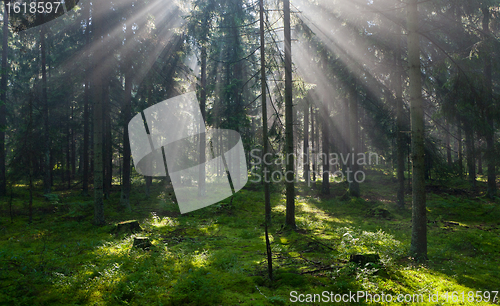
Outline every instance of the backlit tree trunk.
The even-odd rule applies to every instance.
[[[131,102],[132,80],[132,72],[129,66],[125,75],[125,89],[124,93],[123,116],[123,177],[121,193],[121,204],[125,209],[129,210],[131,209],[130,202],[131,178],[130,179],[131,165],[131,150],[130,146],[128,128],[128,124],[131,118]]]
[[[8,27],[8,20],[7,1],[4,1],[4,5],[2,43],[2,62],[1,67],[2,71],[0,88],[0,196],[6,195],[6,163],[5,140],[5,133],[4,126],[5,128],[7,123],[6,118],[6,109],[7,87],[7,80],[8,76],[7,69],[8,43],[9,30]]]
[[[359,184],[355,175],[359,168],[357,162],[356,158],[358,155],[359,150],[358,146],[359,142],[358,139],[359,135],[358,122],[358,102],[357,83],[355,79],[351,85],[349,99],[350,99],[349,116],[350,132],[350,150],[352,161],[349,167],[352,172],[351,173],[349,185],[349,192],[351,196],[358,197],[360,196],[360,188]]]
[[[396,113],[397,119],[396,125],[397,125],[397,177],[398,182],[397,199],[397,204],[399,208],[403,209],[405,204],[404,199],[405,188],[404,183],[405,178],[404,175],[405,166],[404,162],[405,156],[405,147],[403,133],[404,128],[404,124],[402,82],[402,75],[401,52],[401,40],[398,36],[397,39],[398,41],[396,45],[395,62],[396,62],[395,73]]]
[[[427,235],[426,212],[425,175],[424,152],[424,117],[422,95],[420,60],[419,35],[418,31],[419,27],[417,0],[410,0],[407,7],[407,24],[408,34],[407,38],[408,48],[409,78],[410,94],[411,116],[412,146],[413,178],[412,185],[413,200],[412,207],[412,231],[411,238],[410,255],[417,260],[427,260]]]
[[[286,155],[286,172],[285,176],[286,180],[286,225],[292,228],[296,228],[295,219],[295,201],[294,178],[293,135],[293,122],[292,85],[292,66],[291,43],[290,12],[290,0],[283,0],[284,12],[284,28],[285,50],[285,113]]]
[[[483,15],[482,28],[486,43],[486,50],[484,58],[485,95],[486,119],[487,123],[486,138],[486,160],[488,169],[487,176],[487,197],[492,199],[497,195],[495,161],[498,156],[495,156],[494,137],[495,130],[493,120],[494,109],[492,95],[492,65],[490,48],[491,40],[490,36],[491,36],[489,25],[490,19],[490,14],[489,7],[485,4],[482,8]]]
[[[306,98],[304,106],[304,132],[303,155],[303,173],[305,182],[309,187],[310,183],[310,165],[309,142],[309,94]]]
[[[103,98],[104,73],[106,68],[104,54],[105,43],[103,43],[104,37],[104,33],[103,28],[104,24],[103,11],[104,7],[103,2],[93,2],[93,18],[95,18],[94,33],[94,39],[99,47],[94,51],[93,58],[93,95],[94,103],[93,110],[94,114],[93,123],[94,163],[93,161],[94,177],[94,223],[97,225],[105,225],[103,195],[103,181],[104,177],[103,160]]]
[[[267,97],[266,92],[267,88],[266,79],[265,52],[265,42],[264,13],[264,9],[263,0],[259,0],[260,12],[260,52],[261,68],[260,66],[261,88],[262,126],[263,126],[263,152],[262,156],[266,156],[269,150],[268,129],[267,116]],[[264,187],[265,213],[265,220],[267,224],[271,224],[271,213],[270,190],[270,177],[267,176],[268,168],[266,162],[263,162],[261,166],[262,166],[262,176]]]
[[[45,25],[40,25],[40,45],[41,51],[42,85],[43,116],[44,124],[44,176],[43,180],[44,186],[44,193],[49,194],[51,191],[51,174],[50,151],[50,140],[49,117],[49,111],[47,91],[47,85],[46,62],[46,52],[45,29]]]

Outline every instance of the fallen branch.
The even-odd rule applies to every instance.
[[[330,266],[328,267],[324,267],[314,270],[300,272],[299,274],[303,275],[304,274],[310,274],[323,271],[332,270],[335,268],[339,267],[337,266]]]

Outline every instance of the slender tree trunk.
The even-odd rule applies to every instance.
[[[309,141],[309,94],[306,98],[304,108],[304,132],[303,155],[303,171],[305,183],[309,186],[310,186],[310,162]]]
[[[33,209],[32,210],[33,204],[33,178],[34,174],[33,155],[33,126],[33,101],[30,97],[28,107],[29,107],[28,124],[27,129],[27,133],[26,137],[28,138],[27,147],[27,156],[29,168],[29,222],[31,225],[32,221]],[[12,187],[11,189],[11,197],[12,195]]]
[[[104,172],[103,165],[103,85],[105,84],[104,75],[106,68],[104,64],[105,46],[103,38],[104,34],[104,20],[103,16],[104,6],[103,2],[93,2],[93,23],[95,18],[96,23],[93,27],[95,32],[94,35],[98,48],[94,51],[93,58],[93,93],[94,99],[93,114],[93,130],[94,156],[93,161],[94,183],[94,223],[97,225],[105,225],[103,195]]]
[[[83,112],[83,150],[82,154],[83,164],[82,191],[83,196],[88,196],[89,192],[89,154],[90,156],[89,147],[89,113],[90,89],[91,67],[91,63],[87,58],[85,70],[85,84]],[[85,21],[87,25],[85,29],[85,45],[90,51],[90,2],[88,5],[89,7],[85,9]]]
[[[83,150],[82,154],[83,164],[82,193],[84,196],[88,196],[89,186],[89,154],[90,156],[89,147],[89,105],[90,87],[89,89],[90,83],[90,77],[89,79],[90,74],[89,69],[91,65],[87,64],[87,68],[85,74],[85,80],[84,103],[84,120],[83,143]],[[88,21],[87,24],[88,27]]]
[[[405,147],[403,134],[404,126],[403,101],[402,74],[403,68],[401,62],[401,40],[398,36],[395,58],[396,65],[395,78],[396,107],[397,125],[397,177],[398,182],[397,199],[397,204],[400,209],[404,208],[405,203],[404,199],[405,189],[404,183],[405,179],[404,175],[405,167]]]
[[[71,180],[75,180],[76,170],[76,147],[75,134],[74,111],[74,107],[75,106],[71,105],[71,124],[72,122],[71,129],[70,139],[71,143]]]
[[[350,96],[349,94],[350,102],[349,113],[350,133],[350,137],[351,164],[348,168],[352,171],[352,176],[346,178],[350,179],[349,186],[349,193],[351,196],[358,197],[360,196],[360,188],[358,180],[357,182],[356,174],[359,168],[357,162],[356,158],[358,155],[359,150],[358,143],[359,132],[358,127],[358,101],[357,84],[356,79],[354,79],[350,89]]]
[[[481,151],[479,150],[478,149],[477,156],[477,173],[482,175],[483,174],[483,170],[482,155],[483,155]],[[480,143],[479,141],[478,145],[478,147]]]
[[[95,85],[93,90],[94,96],[94,169],[94,200],[95,204],[94,221],[95,225],[104,225],[103,195],[103,181],[104,177],[103,160],[103,139],[102,135],[103,129],[102,98],[103,100],[102,91],[102,84],[103,80],[99,72],[94,74]]]
[[[316,144],[317,142],[315,141],[316,137],[315,132],[315,116],[314,107],[312,103],[310,108],[311,114],[311,130],[312,150],[311,149],[312,157],[312,176],[313,182],[316,182],[316,175],[317,171],[316,162],[316,157],[317,153]],[[313,184],[313,189],[315,186],[315,184]]]
[[[491,35],[489,26],[490,18],[490,13],[489,8],[486,4],[482,7],[483,17],[482,26],[485,37],[486,45],[486,50],[484,58],[485,95],[486,117],[487,126],[486,135],[486,159],[488,171],[487,174],[487,197],[492,199],[497,195],[495,162],[497,157],[495,153],[494,138],[495,129],[493,120],[494,106],[492,96],[492,65],[490,48],[491,42]]]
[[[124,93],[123,116],[123,167],[122,165],[123,176],[121,193],[121,197],[120,201],[122,206],[127,210],[131,210],[130,200],[131,180],[130,176],[131,174],[131,150],[129,141],[128,124],[131,118],[131,103],[132,81],[132,72],[130,66],[127,70],[125,77],[125,89]]]
[[[263,0],[259,0],[260,16],[260,34],[261,76],[261,97],[262,111],[263,133],[263,158],[268,153],[269,149],[267,115],[267,97],[266,93],[267,85],[266,81],[265,48],[264,8]],[[268,274],[271,281],[273,278],[272,254],[268,232],[268,227],[271,222],[270,184],[270,180],[267,176],[268,168],[265,160],[262,164],[263,170],[265,209],[265,227],[266,249],[268,265]]]
[[[6,162],[5,139],[5,128],[7,124],[6,116],[7,90],[7,80],[8,76],[7,69],[8,43],[9,32],[8,25],[8,20],[7,1],[4,1],[4,5],[2,43],[2,62],[1,66],[2,72],[0,88],[0,157],[0,196],[6,196]]]
[[[326,100],[323,104],[321,119],[322,133],[322,159],[323,163],[322,166],[323,170],[322,175],[322,186],[321,193],[325,195],[330,195],[330,185],[329,178],[330,174],[329,159],[329,116],[328,103],[327,105]]]
[[[342,125],[341,129],[342,141],[342,153],[344,156],[346,158],[350,151],[350,147],[349,130],[350,126],[349,121],[349,104],[348,97],[343,97],[342,101],[343,107]],[[347,173],[347,169],[348,165],[347,164],[342,162],[342,170],[345,176]]]
[[[412,147],[413,177],[412,190],[413,194],[412,217],[412,230],[410,252],[411,256],[418,260],[427,260],[427,231],[426,208],[425,177],[424,148],[424,115],[423,108],[420,64],[419,27],[417,0],[409,0],[407,10],[408,18],[408,22],[407,26],[408,30],[408,52],[410,95],[411,107]]]
[[[466,147],[467,159],[467,167],[469,179],[470,182],[473,190],[477,189],[476,188],[476,160],[475,155],[474,136],[474,132],[472,128],[472,127],[467,124],[465,126]]]
[[[286,171],[285,175],[286,181],[286,225],[292,228],[296,229],[295,218],[295,201],[294,176],[293,138],[293,106],[292,101],[293,97],[292,68],[291,41],[290,12],[290,0],[283,0],[284,11],[284,29],[285,51],[285,113],[286,155]]]
[[[200,101],[200,107],[202,115],[204,122],[206,121],[206,87],[207,75],[206,71],[207,65],[207,50],[204,44],[201,49],[201,78]],[[200,131],[200,150],[199,163],[203,165],[206,161],[206,157],[205,153],[206,149],[206,139],[205,130],[203,130],[203,126],[201,122],[199,127]],[[206,192],[206,176],[205,167],[201,167],[199,174],[198,194],[199,198],[205,196]]]
[[[103,88],[103,129],[104,133],[103,137],[104,141],[104,193],[106,200],[110,196],[112,184],[112,176],[113,166],[112,159],[113,155],[112,146],[111,116],[110,111],[111,106],[110,95],[110,88],[109,83],[107,79],[108,74],[106,74],[105,81]]]
[[[445,141],[447,156],[447,160],[448,166],[452,167],[452,157],[450,139],[450,126],[448,122],[448,121],[446,122]]]
[[[268,129],[267,98],[267,86],[265,52],[265,39],[264,16],[264,7],[263,0],[259,0],[260,16],[260,44],[261,76],[260,74],[261,82],[261,99],[262,115],[263,137],[263,158],[269,151]],[[266,224],[271,224],[271,217],[270,185],[270,177],[267,176],[268,172],[268,166],[264,159],[262,163],[262,170],[263,174],[262,176],[264,187],[265,213],[265,220]],[[270,274],[272,277],[272,262],[270,268]]]
[[[30,163],[29,176],[29,222],[27,223],[31,224],[33,220],[33,171],[32,166]]]
[[[66,132],[66,166],[65,177],[67,185],[67,187],[68,191],[71,187],[71,160],[70,162],[71,156],[71,142],[70,121],[70,115],[69,113],[70,103],[71,102],[67,101],[65,118]]]
[[[43,116],[44,124],[44,152],[45,156],[44,161],[44,177],[43,181],[44,185],[44,193],[48,194],[51,193],[51,171],[50,144],[49,114],[48,98],[47,95],[47,85],[46,62],[46,52],[45,29],[45,24],[40,25],[40,45],[41,51],[42,85]]]
[[[463,176],[463,152],[462,133],[462,126],[461,119],[462,118],[458,117],[457,130],[457,136],[458,140],[457,142],[458,150],[457,148],[458,154],[458,159],[459,177],[462,178]]]
[[[147,197],[151,196],[150,195],[150,188],[152,184],[152,177],[150,176],[144,176],[145,180],[145,192]],[[147,107],[152,106],[152,96],[153,86],[150,84],[148,84],[147,97]]]

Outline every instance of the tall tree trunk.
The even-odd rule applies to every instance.
[[[90,83],[91,71],[90,73],[91,63],[88,61],[86,61],[85,77],[84,100],[84,112],[83,116],[84,121],[83,142],[83,150],[82,154],[83,164],[82,191],[82,195],[87,196],[88,195],[89,181],[89,154],[90,156],[89,147],[89,112],[90,88]],[[88,9],[85,10],[86,14],[85,18],[86,20],[86,31],[85,36],[86,44],[85,42],[86,47],[90,49],[90,3]]]
[[[469,124],[466,124],[465,127],[466,146],[467,160],[467,167],[469,179],[472,189],[475,190],[476,188],[476,160],[475,155],[474,136],[474,132],[472,128]]]
[[[477,156],[477,174],[483,174],[483,164],[482,159],[483,161],[482,155],[483,155],[481,151],[479,150],[478,149]],[[480,143],[482,142],[478,142],[478,146],[480,146]]]
[[[125,89],[124,93],[123,116],[123,167],[122,165],[123,176],[120,201],[122,206],[127,210],[131,210],[130,200],[131,180],[130,176],[131,172],[131,150],[130,146],[128,128],[128,124],[131,118],[131,103],[132,81],[132,72],[129,66],[125,75]]]
[[[104,133],[103,137],[104,141],[104,182],[104,196],[108,200],[111,192],[112,182],[112,165],[113,167],[112,158],[113,156],[112,145],[111,114],[110,107],[111,109],[110,92],[110,88],[108,79],[108,75],[106,72],[105,83],[103,89],[103,129]]]
[[[269,152],[268,143],[267,106],[267,98],[266,91],[267,87],[266,78],[265,51],[265,45],[264,12],[264,7],[263,0],[259,0],[260,16],[260,34],[261,76],[261,96],[262,110],[263,132],[263,157]],[[270,185],[269,187],[270,182],[267,176],[268,169],[265,160],[262,164],[263,170],[265,209],[265,227],[266,249],[268,265],[268,274],[270,279],[273,279],[272,253],[268,233],[268,227],[271,221]]]
[[[145,192],[147,197],[151,196],[150,195],[150,188],[152,184],[152,177],[150,176],[145,176]],[[150,84],[148,84],[147,103],[147,107],[152,106],[152,96],[153,86]]]
[[[309,187],[310,185],[310,163],[309,140],[309,98],[310,94],[306,98],[304,106],[304,132],[303,155],[303,173],[305,182]]]
[[[497,157],[495,153],[494,138],[495,129],[493,120],[494,108],[492,96],[492,65],[490,49],[491,49],[491,35],[489,26],[490,18],[490,13],[489,8],[485,3],[482,8],[483,16],[482,26],[486,44],[486,50],[484,58],[483,56],[484,64],[485,92],[486,120],[487,124],[486,137],[486,159],[488,171],[487,174],[487,197],[492,199],[497,195],[496,180],[496,175],[495,162]]]
[[[342,102],[342,106],[343,106],[342,110],[343,114],[342,119],[341,133],[342,137],[342,153],[344,157],[347,157],[351,149],[350,148],[349,130],[350,126],[349,121],[349,103],[348,98],[350,97],[343,97]],[[343,175],[347,174],[347,169],[348,165],[346,163],[342,162],[342,172],[345,174]]]
[[[293,97],[292,68],[291,41],[290,10],[290,0],[283,0],[284,24],[285,56],[285,123],[286,145],[286,171],[285,175],[286,181],[286,225],[292,228],[296,228],[295,219],[295,200],[294,179],[293,134],[293,106],[292,101]]]
[[[76,147],[75,134],[74,111],[74,107],[75,106],[71,105],[71,132],[70,136],[71,146],[71,180],[75,180],[76,170]]]
[[[8,42],[9,33],[8,24],[8,18],[7,1],[4,1],[4,5],[2,43],[2,62],[1,66],[2,72],[0,88],[0,157],[0,196],[6,196],[6,162],[5,139],[5,128],[7,124],[6,116],[7,82],[8,75],[7,70]]]
[[[45,24],[40,25],[40,45],[41,51],[42,85],[43,116],[44,124],[44,176],[43,180],[44,186],[44,193],[51,193],[51,171],[50,144],[49,114],[48,98],[47,95],[47,85],[46,62],[46,52],[45,29]],[[43,14],[42,19],[43,21]]]
[[[407,7],[408,29],[408,35],[407,39],[408,47],[409,78],[411,109],[412,150],[413,174],[412,191],[413,195],[412,212],[412,230],[410,252],[411,256],[418,260],[427,260],[427,231],[426,208],[425,177],[424,148],[424,118],[421,81],[420,58],[419,33],[418,32],[419,26],[417,0],[410,0]]]
[[[269,151],[268,129],[267,98],[267,86],[265,52],[265,39],[264,16],[264,7],[263,0],[259,0],[260,16],[260,62],[261,66],[260,68],[261,76],[260,74],[261,82],[261,99],[262,115],[263,137],[263,158]],[[262,170],[263,176],[262,176],[264,187],[265,213],[265,220],[266,224],[271,224],[271,212],[270,189],[270,177],[267,176],[268,172],[268,166],[264,159],[262,163]],[[272,276],[272,263],[271,265],[270,275]]]
[[[358,143],[359,132],[358,127],[358,102],[357,83],[355,78],[350,87],[350,94],[349,96],[350,100],[349,115],[350,133],[350,137],[351,164],[349,167],[352,172],[349,183],[349,193],[351,196],[358,197],[360,196],[360,188],[358,180],[357,182],[356,174],[359,168],[357,162],[356,158],[358,155],[359,150]]]
[[[445,141],[447,156],[447,160],[448,166],[450,166],[451,168],[452,162],[451,143],[450,138],[451,133],[450,130],[450,126],[448,122],[448,121],[446,122]]]
[[[460,116],[458,116],[457,131],[457,136],[458,140],[457,143],[458,159],[459,177],[462,178],[463,176],[463,152],[462,133],[462,125]]]
[[[314,105],[315,104],[311,103],[310,112],[311,110],[311,130],[312,150],[311,149],[312,157],[312,176],[313,182],[316,182],[316,177],[317,169],[316,162],[317,154],[317,150],[316,148],[317,144],[315,132],[315,118]],[[314,183],[313,188],[316,187]]]
[[[94,38],[98,47],[94,52],[93,57],[93,93],[94,99],[93,114],[93,130],[94,156],[93,160],[94,182],[94,223],[97,225],[105,225],[103,195],[103,181],[104,177],[103,160],[103,87],[105,83],[104,75],[107,65],[105,65],[105,46],[103,37],[105,33],[103,32],[104,24],[104,2],[93,2],[93,17],[96,23],[93,27],[94,31]]]
[[[329,176],[330,172],[329,161],[329,145],[330,147],[329,138],[329,112],[328,105],[325,100],[322,107],[321,121],[322,131],[322,162],[323,160],[322,169],[322,186],[321,193],[325,195],[330,194],[330,187]]]
[[[395,77],[396,109],[397,125],[397,178],[398,182],[397,199],[397,205],[400,209],[404,208],[405,203],[404,199],[405,189],[404,183],[405,177],[404,178],[405,165],[404,161],[405,157],[405,147],[403,134],[404,126],[403,102],[402,73],[403,68],[401,62],[401,39],[397,36],[397,44],[395,56],[396,67],[395,73],[394,71]]]
[[[206,87],[207,75],[206,71],[207,65],[207,50],[205,45],[203,45],[201,49],[201,77],[200,100],[200,107],[202,115],[204,122],[206,121]],[[206,135],[203,129],[204,124],[200,123],[199,127],[200,137],[200,149],[199,164],[203,165],[206,161],[206,157],[205,153],[206,149]],[[205,196],[206,192],[206,176],[205,167],[201,167],[199,173],[198,192],[198,196],[201,197]],[[205,44],[207,42],[202,42]]]
[[[70,101],[67,101],[67,103],[65,113],[65,120],[66,134],[66,158],[65,177],[67,185],[67,187],[68,191],[71,187],[71,160],[70,162],[71,156],[71,141],[70,120],[70,114],[69,110],[70,106]]]
[[[89,93],[85,93],[84,112],[84,124],[83,147],[81,159],[82,165],[82,196],[88,196],[89,186],[89,154],[90,156],[89,147],[89,99],[88,97]],[[88,79],[85,86],[87,87],[89,86]]]

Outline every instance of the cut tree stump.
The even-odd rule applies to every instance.
[[[133,248],[140,248],[144,250],[149,250],[152,245],[148,237],[134,237]]]
[[[350,255],[350,259],[349,262],[353,262],[362,266],[364,266],[369,263],[374,264],[380,264],[380,256],[377,254],[357,254],[353,255]]]
[[[131,221],[126,221],[118,223],[113,231],[117,234],[122,233],[132,233],[141,232],[142,230],[137,220],[129,220]]]

